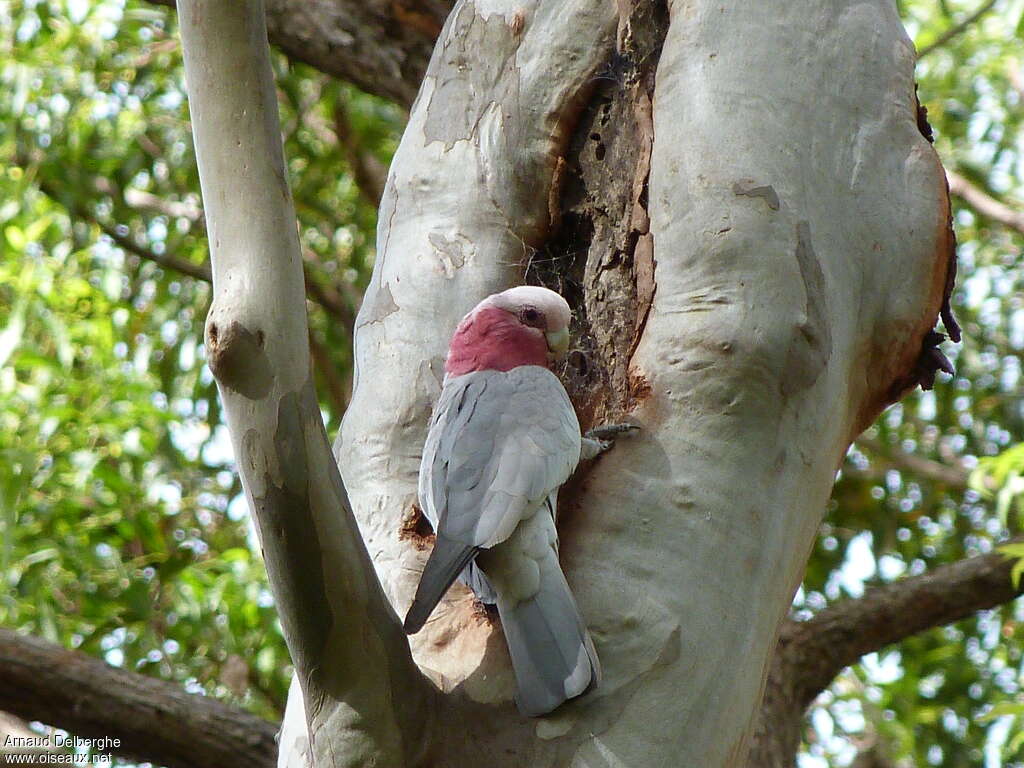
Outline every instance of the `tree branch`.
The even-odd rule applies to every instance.
[[[961,199],[983,216],[1018,232],[1024,235],[1024,210],[1015,209],[997,200],[956,172],[947,170],[950,192]]]
[[[99,229],[120,247],[144,260],[150,261],[160,266],[193,278],[208,282],[212,280],[209,264],[198,264],[177,257],[170,254],[160,254],[139,244],[130,236],[119,233],[116,226],[112,226],[93,217],[82,215],[81,209],[78,213],[80,218],[87,218],[97,225]]]
[[[942,484],[951,489],[961,490],[967,487],[970,473],[965,467],[953,466],[928,459],[902,450],[895,446],[887,446],[879,440],[863,436],[858,437],[856,443],[886,461],[897,469],[908,472],[918,477]]]
[[[398,766],[412,762],[420,749],[426,722],[427,683],[413,663],[407,639],[380,585],[355,520],[325,432],[311,375],[301,252],[283,154],[262,0],[181,0],[179,14],[190,110],[213,268],[214,298],[206,323],[207,360],[217,383],[249,508],[256,523],[274,597],[303,697],[314,764]]]
[[[754,744],[747,765],[751,768],[781,768],[791,766],[799,744],[804,712],[817,695],[826,688],[841,670],[866,655],[922,631],[964,619],[979,611],[1003,604],[1022,593],[1011,584],[1010,574],[1014,560],[993,552],[935,568],[930,572],[868,590],[862,598],[839,602],[804,622],[785,621],[780,629],[777,647],[771,664]]]
[[[331,287],[318,282],[312,275],[305,261],[302,266],[305,291],[309,298],[337,319],[341,321],[349,334],[354,330],[354,312],[351,306],[342,295]]]
[[[64,199],[55,186],[42,177],[38,177],[36,182],[40,191],[56,203],[63,206],[76,217],[93,223],[118,246],[144,260],[149,261],[187,276],[207,282],[211,282],[211,274],[208,264],[198,264],[167,254],[159,254],[136,243],[133,238],[118,231],[118,227],[102,221],[82,204]]]
[[[986,0],[977,10],[949,29],[933,42],[918,51],[918,61],[922,58],[948,42],[965,31],[969,27],[976,22],[995,5],[997,0]]]
[[[780,635],[780,647],[793,665],[799,665],[802,681],[797,689],[805,707],[825,688],[842,668],[856,662],[861,657],[919,632],[963,619],[979,611],[1009,602],[1022,592],[1011,583],[1010,573],[1015,560],[995,552],[938,567],[927,573],[870,589],[862,598],[841,602],[824,610],[807,622],[787,622]]]
[[[334,108],[334,133],[345,154],[360,192],[368,203],[376,208],[380,203],[387,177],[387,168],[377,158],[360,146],[357,138],[351,128],[343,96],[339,95]]]
[[[193,224],[201,223],[203,216],[202,210],[197,201],[192,202],[167,200],[148,191],[130,187],[121,192],[118,186],[106,177],[95,177],[91,182],[100,193],[113,197],[117,196],[129,207],[135,210],[145,210],[172,218],[184,218]],[[161,148],[153,147],[156,152],[153,157],[163,157]]]
[[[892,761],[887,758],[876,744],[859,751],[850,765],[850,768],[894,768]]]
[[[316,367],[322,374],[327,387],[328,398],[334,411],[336,417],[340,417],[346,410],[348,403],[348,399],[345,386],[331,362],[328,350],[319,341],[310,329],[309,338],[310,350]]]
[[[363,0],[268,0],[267,5],[268,40],[290,58],[310,65],[328,74],[352,83],[364,91],[396,102],[406,107],[412,105],[431,56],[434,42],[454,2],[450,0],[402,0],[384,3],[368,3]],[[174,0],[149,0],[155,4],[174,7]]]
[[[175,768],[219,768],[238,765],[272,768],[276,760],[275,725],[206,696],[188,694],[177,685],[110,666],[96,658],[31,637],[0,629],[0,708],[25,719],[56,726],[84,738],[119,738],[121,746],[108,750],[128,759],[143,760]]]

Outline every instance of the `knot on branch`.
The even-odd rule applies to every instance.
[[[213,374],[219,384],[237,392],[252,400],[262,399],[269,394],[274,379],[269,360],[264,349],[265,335],[262,330],[251,331],[236,320],[225,324],[213,318],[212,313],[206,329],[206,344],[208,363]]]

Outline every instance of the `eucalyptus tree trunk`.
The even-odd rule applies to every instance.
[[[798,584],[839,463],[853,437],[883,408],[932,369],[930,329],[947,295],[952,243],[944,171],[920,127],[913,80],[914,53],[890,0],[768,3],[738,1],[466,0],[457,4],[442,32],[391,170],[380,209],[377,263],[355,327],[355,391],[334,450],[351,506],[328,466],[309,379],[300,273],[275,123],[253,112],[273,105],[268,66],[249,72],[237,61],[262,46],[253,22],[259,5],[190,1],[181,9],[187,71],[214,261],[215,299],[207,334],[246,490],[255,514],[297,674],[282,739],[281,765],[354,766],[737,766],[745,764],[778,627]],[[543,719],[523,719],[512,704],[514,684],[500,625],[456,587],[409,648],[394,616],[407,608],[430,546],[417,510],[416,475],[431,408],[440,390],[446,345],[459,318],[480,299],[526,279],[561,289],[575,309],[575,350],[562,374],[584,423],[631,420],[643,429],[587,468],[561,499],[561,559],[603,663],[601,687]]]

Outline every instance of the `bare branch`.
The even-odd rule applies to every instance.
[[[199,223],[202,219],[202,211],[198,204],[184,201],[173,201],[164,199],[147,191],[129,187],[124,194],[124,199],[127,205],[137,210],[146,210],[172,218],[184,218],[193,223]]]
[[[116,226],[112,226],[93,217],[88,217],[105,234],[121,248],[143,259],[157,264],[162,267],[175,271],[187,276],[207,282],[212,280],[208,263],[198,264],[182,259],[170,254],[159,254],[136,243],[134,239],[128,235],[121,234]],[[80,211],[80,218],[87,218]]]
[[[837,603],[805,622],[785,621],[780,629],[778,643],[769,672],[754,745],[747,763],[750,768],[779,768],[791,766],[799,741],[804,711],[843,669],[867,654],[923,631],[964,619],[981,610],[1004,604],[1022,592],[1011,584],[1010,572],[1014,561],[996,552],[934,568],[931,572],[868,590],[862,598]]]
[[[336,416],[343,415],[348,404],[348,397],[345,384],[339,376],[330,358],[329,352],[319,341],[311,329],[309,335],[310,349],[315,367],[321,374],[327,386],[328,397]]]
[[[1022,591],[1012,585],[1010,574],[1014,560],[997,552],[970,558],[938,567],[927,573],[871,589],[861,598],[838,603],[805,622],[788,622],[780,635],[780,648],[801,671],[802,702],[806,705],[846,666],[855,662],[862,656],[922,631],[961,620],[979,611],[1003,604],[1015,598]]]
[[[321,283],[313,277],[307,264],[303,262],[303,274],[306,293],[310,299],[321,306],[331,315],[340,320],[350,334],[354,327],[354,317],[355,311],[348,300],[330,286]]]
[[[939,483],[951,489],[963,489],[967,487],[970,473],[965,467],[949,465],[935,461],[904,451],[897,447],[885,445],[879,440],[861,435],[857,440],[857,445],[880,457],[897,469],[911,473],[917,477]]]
[[[345,154],[360,192],[370,205],[377,207],[382,197],[387,176],[387,168],[371,153],[359,144],[358,138],[353,132],[348,118],[347,109],[343,96],[339,96],[334,107],[334,133]]]
[[[983,216],[1018,232],[1024,234],[1024,210],[1016,209],[994,198],[959,174],[947,169],[947,176],[950,187],[950,192],[961,199]]]
[[[978,20],[994,6],[997,0],[986,0],[977,10],[949,29],[933,42],[918,51],[918,60],[944,45],[948,42],[962,33]]]
[[[197,202],[177,201],[165,199],[145,190],[129,187],[123,191],[107,177],[95,177],[92,182],[96,189],[103,194],[119,198],[129,207],[135,210],[147,211],[173,218],[184,218],[194,224],[202,221],[202,209]],[[155,148],[157,152],[154,157],[163,157],[162,149]]]
[[[934,569],[928,573],[870,590],[863,598],[838,603],[806,622],[785,621],[780,630],[778,644],[769,673],[755,741],[748,764],[749,768],[790,768],[799,742],[805,709],[844,667],[857,661],[861,656],[921,631],[962,619],[977,611],[1010,601],[1020,592],[1012,587],[1009,574],[1013,562],[998,554],[989,554]],[[860,436],[856,443],[891,466],[956,491],[966,489],[970,473],[966,466],[933,461],[872,438]],[[887,765],[874,750],[859,755],[866,765]]]
[[[48,180],[39,177],[37,181],[38,189],[53,201],[65,207],[76,217],[95,224],[106,235],[121,248],[143,259],[193,278],[208,282],[212,279],[208,264],[198,264],[167,254],[161,254],[140,245],[128,235],[121,232],[118,227],[102,221],[86,207],[76,201],[67,201]]]
[[[454,2],[450,0],[405,0],[387,3],[368,3],[363,0],[270,0],[267,4],[267,23],[269,40],[290,58],[310,65],[328,74],[352,83],[364,91],[396,102],[407,107],[413,102],[429,62],[435,40]],[[174,7],[174,0],[149,0],[154,3]]]
[[[233,765],[273,767],[276,755],[275,726],[260,718],[225,705],[212,698],[187,693],[177,685],[113,667],[82,652],[72,651],[36,638],[0,629],[0,708],[28,720],[38,720],[85,738],[119,738],[120,746],[108,750],[123,757],[178,768],[222,768]]]

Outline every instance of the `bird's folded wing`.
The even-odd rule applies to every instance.
[[[490,547],[506,539],[522,519],[534,513],[551,492],[567,480],[580,457],[580,430],[575,412],[561,383],[548,369],[537,366],[522,366],[506,372],[482,371],[448,379],[433,418],[421,467],[419,493],[422,507],[438,533],[469,547]]]

